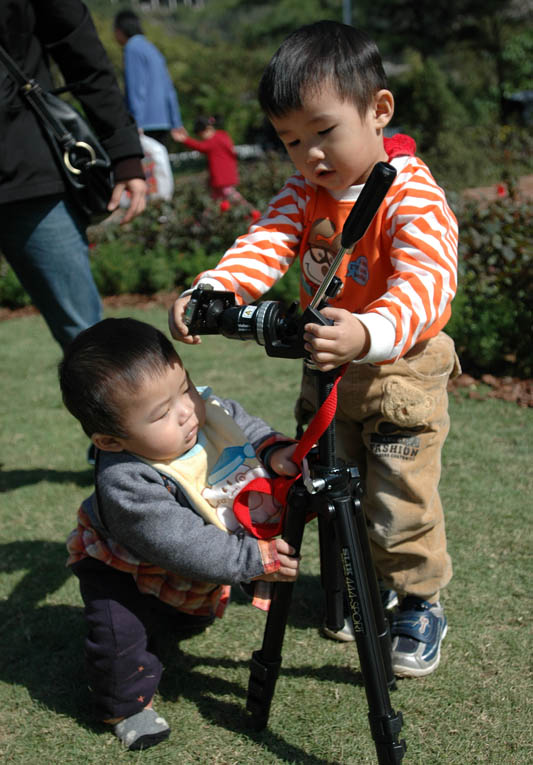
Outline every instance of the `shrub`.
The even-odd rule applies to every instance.
[[[487,204],[463,203],[457,211],[460,228],[459,253],[459,291],[452,307],[452,317],[446,329],[454,339],[464,368],[472,373],[512,374],[529,378],[533,373],[533,351],[531,339],[531,329],[533,325],[533,250],[531,242],[531,208],[527,203],[511,195]]]
[[[28,295],[23,288],[8,263],[0,256],[0,305],[7,308],[14,309],[30,305],[31,301]]]
[[[233,204],[227,209],[222,209],[220,202],[212,200],[207,192],[204,173],[188,179],[177,178],[176,192],[171,202],[157,201],[151,203],[144,214],[120,229],[114,226],[102,225],[91,230],[92,269],[99,289],[103,295],[127,292],[149,292],[185,288],[198,273],[216,265],[222,255],[238,236],[246,231],[252,220],[248,206]],[[240,191],[251,204],[258,209],[265,209],[269,200],[281,186],[291,172],[291,164],[272,153],[259,163],[242,163],[240,170],[241,180]],[[268,298],[290,301],[297,295],[298,271],[291,269],[291,273],[269,293]]]
[[[529,206],[514,196],[512,183],[506,181],[511,193],[493,203],[465,202],[458,194],[450,194],[460,225],[459,264],[459,290],[447,330],[455,340],[463,367],[474,374],[487,373],[533,376],[531,329],[533,316],[531,223]],[[250,222],[249,208],[236,204],[224,211],[207,194],[204,174],[187,179],[178,178],[174,198],[169,202],[151,203],[145,213],[124,227],[104,225],[91,229],[91,265],[97,285],[103,296],[130,292],[150,294],[161,291],[181,290],[189,286],[195,275],[215,265],[237,236],[246,230]],[[291,172],[291,164],[274,154],[257,163],[242,163],[240,190],[254,206],[263,209]],[[30,303],[6,262],[0,260],[0,304],[13,308]],[[289,303],[298,298],[299,270],[295,263],[285,276],[263,298]],[[502,144],[509,146],[516,138],[515,131],[502,132]]]
[[[92,260],[91,267],[98,289],[102,295],[114,295],[128,293],[152,294],[156,292],[172,290],[175,284],[175,280],[177,260],[171,251],[167,251],[160,245],[147,249],[141,244],[134,244],[120,240],[101,242]]]

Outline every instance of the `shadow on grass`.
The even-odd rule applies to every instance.
[[[74,484],[81,487],[91,487],[93,484],[93,473],[91,469],[80,471],[64,471],[44,469],[33,469],[25,470],[21,469],[11,470],[2,470],[0,467],[0,493],[14,490],[24,486],[36,484],[45,481],[49,483],[64,484]]]
[[[110,731],[107,727],[96,722],[92,716],[83,663],[83,645],[85,630],[81,607],[53,603],[53,595],[71,575],[65,564],[67,552],[63,543],[37,540],[6,543],[0,546],[0,573],[7,576],[24,574],[17,581],[8,597],[0,605],[0,680],[8,684],[25,687],[33,700],[55,712],[69,717],[88,730]],[[268,730],[258,732],[251,728],[245,708],[246,688],[224,677],[224,672],[249,666],[249,660],[237,660],[226,657],[200,657],[175,649],[161,680],[159,693],[165,700],[176,701],[183,697],[193,702],[204,717],[214,724],[249,738],[285,760],[310,765],[331,765],[331,762],[308,754]],[[361,674],[344,667],[326,665],[319,667],[303,664],[297,667],[281,670],[281,677],[311,677],[329,683],[362,685]],[[309,627],[308,609],[297,601],[295,627]],[[318,577],[308,577],[303,589],[316,592]],[[221,672],[219,676],[207,675],[200,670],[208,666]],[[242,705],[227,700],[228,694],[242,699]]]
[[[163,660],[166,668],[158,692],[165,701],[175,702],[182,698],[194,704],[201,714],[211,722],[238,735],[247,737],[262,747],[268,749],[282,761],[312,765],[335,765],[332,761],[308,754],[268,728],[257,731],[253,727],[251,718],[246,711],[247,688],[240,682],[233,682],[225,678],[224,669],[233,674],[235,669],[249,668],[250,660],[235,660],[226,656],[204,657],[187,653],[185,644],[181,642],[179,649]],[[317,603],[317,592],[321,592],[319,575],[300,575],[294,591],[287,622],[292,628],[305,630],[319,626],[322,618],[322,608]],[[304,653],[298,666],[280,668],[280,678],[310,679],[330,684],[363,686],[362,673],[345,666],[326,664],[318,666],[306,663]],[[232,600],[234,605],[250,604],[245,595],[235,588]],[[227,700],[229,695],[242,699],[242,704]],[[217,676],[204,671],[214,669],[221,673]],[[272,704],[276,704],[275,692]],[[287,710],[288,715],[295,710]]]
[[[226,680],[223,676],[215,677],[211,674],[207,675],[200,668],[212,668],[232,670],[249,666],[249,661],[228,659],[227,657],[199,657],[180,650],[168,662],[159,687],[159,694],[166,701],[175,702],[182,698],[186,699],[194,704],[202,715],[212,723],[241,736],[246,736],[264,748],[268,749],[282,761],[312,765],[334,765],[332,761],[311,755],[301,749],[290,744],[281,736],[276,734],[269,727],[257,732],[251,724],[251,720],[246,711],[246,690],[241,684]],[[311,665],[303,665],[297,668],[281,670],[280,677],[306,677],[334,684],[347,684],[363,686],[361,672],[355,672],[346,667],[327,665],[318,668]],[[242,705],[226,700],[229,695],[242,698]]]
[[[25,687],[33,699],[52,710],[76,719],[87,728],[91,728],[91,720],[86,698],[86,683],[83,676],[83,662],[80,658],[84,635],[84,627],[81,607],[48,602],[71,574],[66,565],[66,549],[63,543],[38,540],[16,542],[0,545],[0,573],[14,576],[23,572],[7,598],[0,603],[0,679],[6,683]]]
[[[317,575],[300,573],[294,587],[287,622],[292,628],[305,630],[313,627],[317,628],[321,625],[324,613],[324,594],[320,582],[320,577]],[[250,606],[251,598],[238,587],[233,587],[231,595],[231,603],[243,606]]]

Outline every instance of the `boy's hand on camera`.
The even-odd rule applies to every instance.
[[[298,576],[299,570],[299,557],[293,557],[296,550],[284,540],[277,537],[274,541],[281,566],[278,570],[270,574],[264,574],[254,578],[254,580],[261,580],[275,582],[294,582]]]
[[[188,344],[197,344],[201,343],[201,338],[197,335],[189,335],[189,331],[184,321],[184,317],[185,311],[190,299],[190,294],[183,297],[178,297],[169,311],[168,323],[170,332],[173,338],[181,342]]]
[[[357,358],[365,356],[370,346],[370,338],[366,327],[350,312],[344,309],[326,307],[320,311],[326,317],[334,321],[334,325],[326,326],[311,323],[304,325],[304,349],[310,353],[312,360],[320,371],[327,372]]]
[[[278,475],[291,476],[296,476],[300,472],[298,466],[293,462],[291,458],[297,446],[297,442],[284,447],[282,447],[273,452],[270,458],[269,463],[271,470]]]

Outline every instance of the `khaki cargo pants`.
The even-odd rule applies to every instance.
[[[451,561],[447,552],[443,510],[438,490],[441,468],[441,453],[449,428],[447,385],[449,378],[457,375],[460,370],[452,339],[442,331],[436,337],[417,345],[404,357],[394,363],[380,366],[351,364],[339,384],[336,420],[336,448],[338,457],[358,467],[365,486],[363,505],[367,519],[372,554],[379,577],[402,596],[410,594],[432,601],[438,600],[440,589],[449,582],[452,572]],[[316,392],[315,377],[304,372],[301,394],[294,411],[299,424],[308,423],[315,410]]]

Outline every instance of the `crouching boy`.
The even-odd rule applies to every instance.
[[[107,319],[82,332],[68,347],[58,372],[65,407],[77,418],[97,449],[94,493],[79,507],[77,528],[68,537],[69,564],[79,580],[88,630],[85,653],[90,688],[99,719],[111,724],[116,735],[130,749],[144,749],[169,737],[169,726],[151,705],[163,671],[156,643],[162,635],[206,628],[223,611],[232,584],[259,580],[294,582],[299,568],[293,549],[282,539],[259,540],[244,532],[232,514],[233,497],[248,481],[265,472],[262,456],[275,474],[294,475],[298,470],[290,458],[295,444],[246,411],[237,403],[195,388],[171,342],[153,326],[131,319]],[[259,497],[253,511],[256,520],[267,524],[275,519],[280,508]]]

